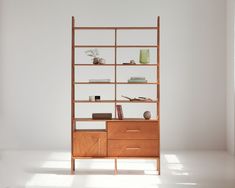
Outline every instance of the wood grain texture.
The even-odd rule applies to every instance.
[[[107,124],[108,139],[158,139],[158,129],[159,131],[158,122],[156,121],[141,121],[137,122],[125,121],[108,121]]]
[[[141,156],[139,157],[148,156],[159,156],[159,153],[158,140],[108,140],[108,156],[125,157],[125,156],[132,157]]]
[[[74,142],[73,143],[73,156],[78,157],[83,157],[90,156],[88,157],[94,156],[99,157],[108,155],[107,154],[107,137],[106,132],[98,131],[78,131],[73,133],[73,138]]]

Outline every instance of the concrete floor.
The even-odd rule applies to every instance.
[[[235,188],[235,157],[230,155],[223,151],[174,151],[162,152],[161,169],[161,176],[157,176],[155,169],[156,164],[154,160],[118,160],[119,175],[113,175],[114,161],[110,159],[108,160],[99,159],[87,160],[77,160],[76,165],[79,170],[76,171],[76,175],[70,175],[70,152],[36,151],[0,151],[0,188],[66,188],[70,187],[83,188],[157,188]]]

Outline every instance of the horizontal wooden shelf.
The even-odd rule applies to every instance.
[[[115,84],[115,82],[74,82],[74,84]]]
[[[115,45],[117,46],[113,45],[74,45],[75,48],[156,48],[159,46],[157,45]]]
[[[158,85],[161,83],[157,82],[158,83],[154,82],[149,82],[145,83],[137,82],[133,83],[125,82],[115,82],[117,83],[113,82],[74,82],[74,84],[125,84],[129,85],[127,84],[134,85],[135,84],[146,85],[144,84],[149,85],[147,84],[152,85],[150,84],[155,85],[153,84]]]
[[[97,67],[102,66],[100,67],[105,66],[115,66],[115,64],[74,64],[74,66],[92,66]]]
[[[110,119],[99,119],[85,118],[75,118],[75,121],[159,121],[156,119],[145,120],[144,118],[124,118],[123,120],[115,119],[116,118]]]
[[[152,66],[150,67],[154,66],[152,67],[159,66],[159,64],[99,64],[101,65],[97,64],[74,64],[74,66],[92,66],[97,67],[102,66],[100,67],[105,66],[123,66],[121,67],[125,66],[124,67],[134,66],[132,67],[137,66],[142,66],[140,67],[145,66]]]
[[[131,83],[127,82],[117,82],[117,84],[132,84],[130,85],[137,84],[143,84],[141,85],[148,84],[155,84],[155,85],[160,83],[152,82],[148,82],[144,83],[138,82],[134,83],[136,82]]]
[[[78,30],[156,30],[159,28],[157,27],[73,27],[73,29]]]
[[[75,129],[74,132],[106,132],[106,129]]]
[[[158,156],[154,156],[150,157],[146,156],[140,157],[142,156],[138,157],[118,157],[104,156],[100,157],[102,156],[88,157],[80,157],[72,156],[73,159],[150,159],[155,160],[161,158]]]
[[[145,66],[153,66],[156,67],[154,66],[159,66],[159,64],[118,64],[115,66],[142,66],[140,67]]]
[[[103,100],[97,101],[81,100],[76,100],[73,102],[78,103],[116,103],[114,102],[119,103],[157,103],[157,102],[156,100],[150,101],[137,101],[121,100],[115,100],[117,101],[113,100]]]

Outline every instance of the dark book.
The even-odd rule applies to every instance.
[[[112,119],[112,113],[92,113],[92,119],[102,119],[100,120],[105,119],[103,120],[108,119]]]
[[[117,113],[119,121],[120,120],[124,119],[123,118],[123,114],[122,105],[116,105]]]

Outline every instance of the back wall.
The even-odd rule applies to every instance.
[[[70,149],[70,74],[71,16],[75,16],[80,26],[152,26],[156,24],[156,16],[161,16],[161,144],[163,149],[226,149],[226,142],[225,108],[226,102],[226,50],[226,0],[147,0],[143,1],[129,0],[122,1],[112,0],[89,0],[85,1],[79,0],[20,0],[0,0],[0,112],[0,149]]]

